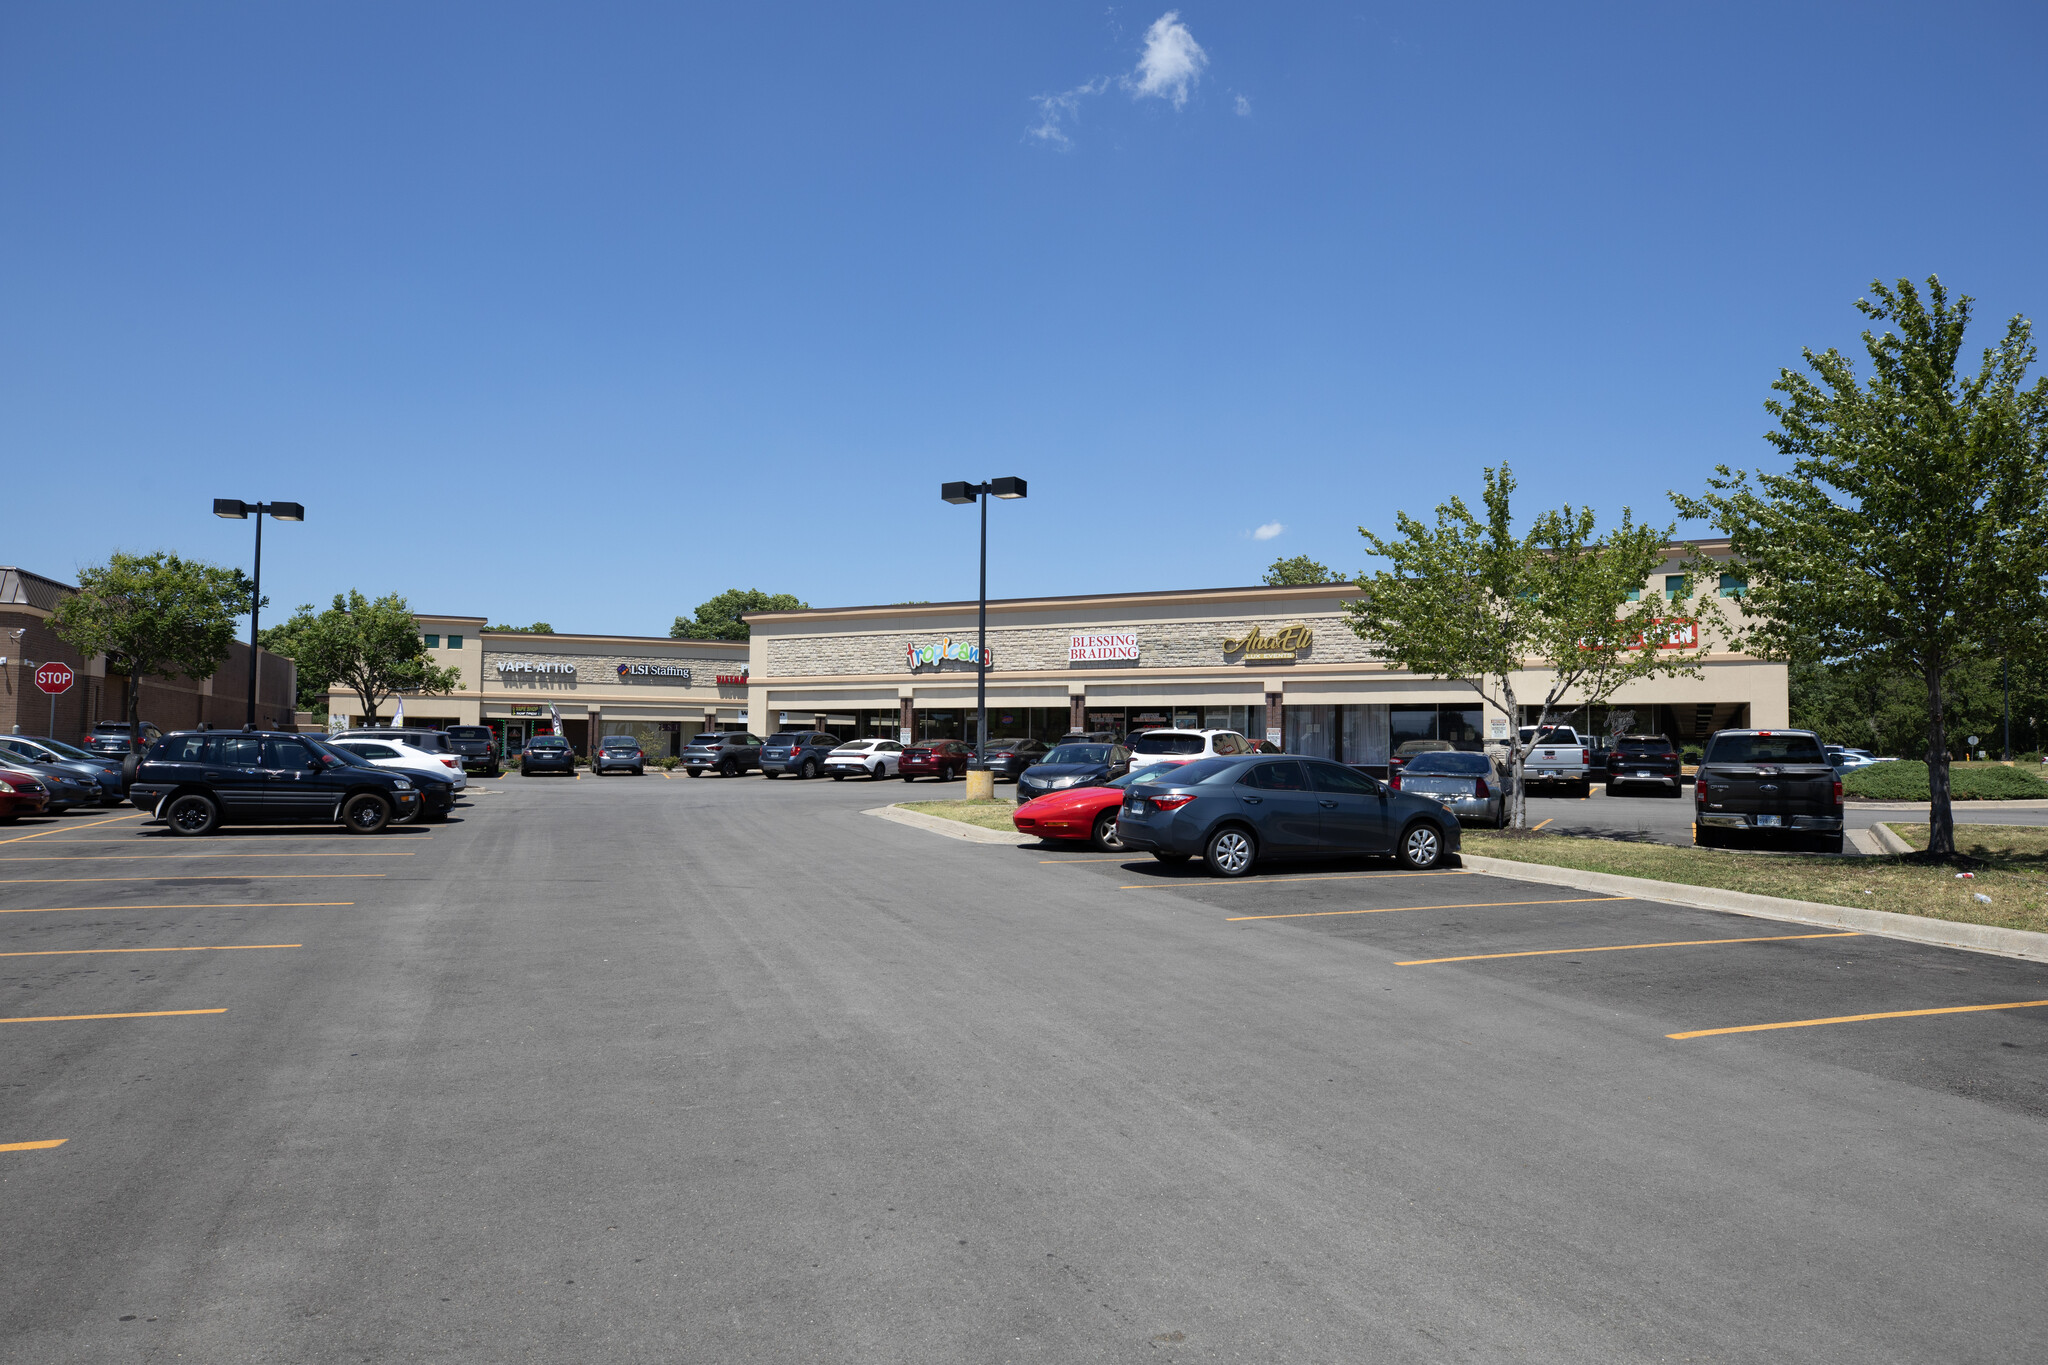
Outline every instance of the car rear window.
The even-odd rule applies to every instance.
[[[765,741],[767,745],[780,746],[794,745],[800,742],[801,735],[794,733],[782,733],[772,735]]]
[[[478,726],[459,726],[449,728],[447,732],[452,737],[471,740],[487,740],[491,738],[491,732],[488,727]]]
[[[1129,745],[1134,753],[1149,755],[1191,755],[1203,753],[1208,746],[1203,735],[1193,733],[1183,734],[1161,734],[1142,734],[1133,738]]]
[[[1636,739],[1622,739],[1616,747],[1617,751],[1626,754],[1666,754],[1672,751],[1672,746],[1666,741],[1659,739],[1640,740]]]
[[[1172,765],[1158,765],[1142,770],[1132,781],[1132,786],[1155,785],[1187,786],[1216,781],[1230,781],[1247,766],[1240,758],[1212,758]],[[1299,764],[1288,764],[1298,773]]]
[[[1484,776],[1490,772],[1490,763],[1485,755],[1466,752],[1424,753],[1405,765],[1404,772],[1410,775]]]
[[[1770,763],[1774,762],[1821,763],[1826,761],[1819,741],[1812,734],[1790,733],[1769,734],[1725,734],[1714,739],[1705,759],[1706,763]]]

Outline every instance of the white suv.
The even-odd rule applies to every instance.
[[[1147,766],[1163,763],[1181,763],[1203,758],[1249,754],[1255,749],[1243,735],[1227,730],[1194,730],[1164,729],[1140,732],[1128,738],[1125,743],[1131,752],[1130,766],[1133,773]]]

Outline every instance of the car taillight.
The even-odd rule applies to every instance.
[[[1490,798],[1490,790],[1485,780],[1481,778],[1475,780],[1475,787],[1474,796],[1481,799]]]
[[[1695,791],[1696,801],[1703,803],[1707,801],[1708,789],[1704,777],[1695,780]]]
[[[445,757],[440,760],[445,766],[452,768],[457,767],[457,760],[453,758],[447,758]]]
[[[1174,794],[1152,798],[1152,803],[1155,809],[1162,811],[1172,811],[1182,807],[1196,799],[1193,794]]]
[[[1390,789],[1397,791],[1401,790],[1401,775],[1397,770],[1390,773],[1389,783]]]
[[[1833,799],[1834,803],[1840,805],[1843,801],[1844,793],[1842,781],[1838,777],[1833,783]]]
[[[1590,765],[1590,750],[1582,748],[1581,755],[1581,760],[1582,764]]]

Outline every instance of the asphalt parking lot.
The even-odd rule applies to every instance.
[[[905,1360],[2012,1361],[2048,1351],[2037,1270],[2048,1247],[2048,967],[1452,871],[1400,876],[1390,864],[1281,866],[1241,882],[1084,850],[965,844],[862,815],[877,803],[958,795],[960,786],[664,778],[478,781],[454,822],[367,838],[298,827],[174,841],[122,812],[84,812],[0,831],[0,1149],[0,1361]]]

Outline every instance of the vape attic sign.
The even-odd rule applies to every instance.
[[[1302,652],[1312,648],[1313,640],[1312,630],[1304,624],[1293,624],[1269,633],[1256,626],[1250,627],[1244,635],[1225,639],[1222,643],[1224,654],[1241,654],[1244,662],[1293,660]]]
[[[673,679],[686,684],[690,683],[693,675],[690,667],[673,665],[640,663],[619,663],[616,670],[621,681],[627,681],[633,678],[642,677]]]
[[[935,644],[920,645],[912,641],[906,645],[908,667],[913,673],[921,668],[937,668],[949,660],[993,668],[993,650],[983,651],[974,643],[962,641],[956,642],[948,636]]]
[[[503,661],[496,665],[499,674],[539,674],[575,676],[577,671],[573,664],[556,662]]]
[[[1074,633],[1070,635],[1069,662],[1091,662],[1107,660],[1137,660],[1140,654],[1135,633]]]

